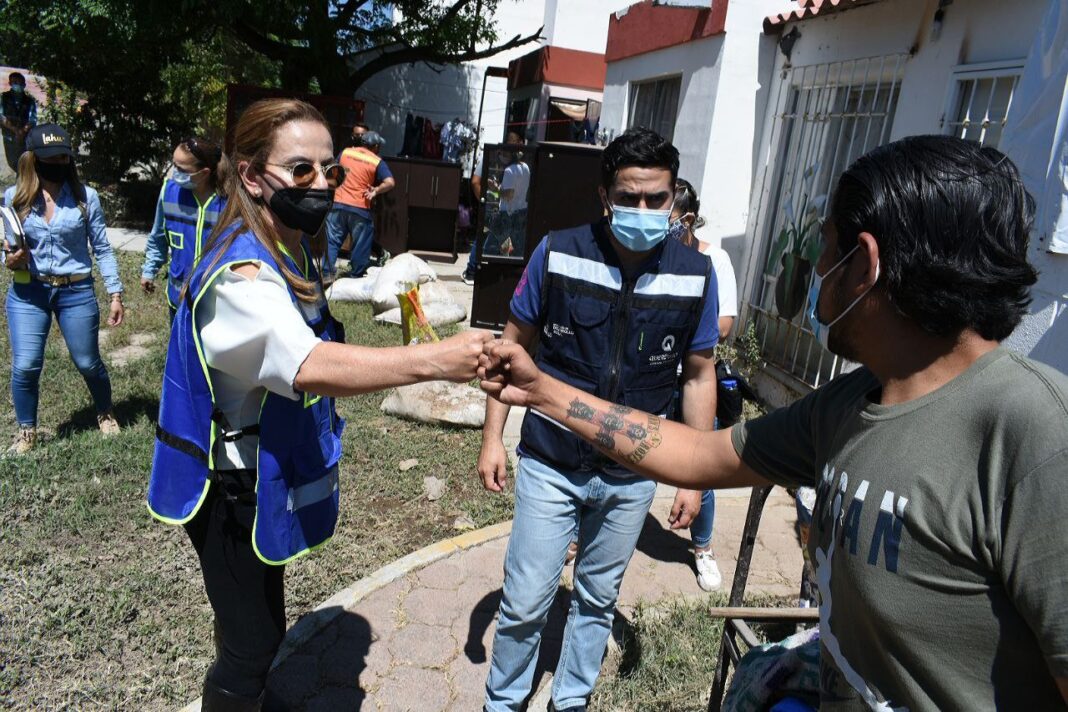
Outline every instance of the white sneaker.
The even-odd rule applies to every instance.
[[[695,550],[695,557],[697,573],[697,581],[700,588],[705,591],[711,591],[719,588],[722,582],[722,576],[713,554],[710,550],[703,551]]]

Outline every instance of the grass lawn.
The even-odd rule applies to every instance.
[[[669,601],[650,606],[638,606],[631,627],[626,630],[620,651],[609,655],[589,705],[590,712],[703,712],[707,709],[709,693],[719,654],[720,637],[723,629],[722,619],[713,619],[708,613],[709,606],[725,606],[728,600],[727,591],[718,591],[704,598]],[[793,632],[792,626],[751,624],[755,633],[763,640],[780,640]],[[797,602],[754,593],[746,597],[745,606],[794,606]]]
[[[0,707],[8,709],[171,709],[196,695],[212,655],[211,616],[194,554],[182,529],[152,521],[144,504],[168,328],[163,295],[144,296],[137,285],[141,255],[121,254],[120,265],[127,292],[127,322],[108,334],[104,349],[114,389],[115,412],[124,432],[106,442],[99,437],[87,388],[68,357],[57,329],[48,340],[38,423],[52,433],[29,457],[0,459]],[[290,624],[337,590],[395,559],[454,533],[452,522],[464,513],[480,527],[510,518],[512,498],[486,495],[473,472],[481,437],[479,431],[423,426],[384,415],[379,410],[382,394],[342,400],[338,410],[347,419],[341,473],[342,511],[335,539],[324,549],[287,567],[287,610]],[[351,342],[369,345],[399,344],[399,328],[374,324],[368,306],[345,304],[335,307]],[[0,442],[6,447],[16,430],[9,392],[10,349],[5,316],[0,316],[4,335],[0,340],[0,391],[6,405],[0,418]],[[429,474],[448,481],[444,498],[430,503],[422,494],[422,479]],[[400,473],[398,462],[417,457],[418,466]],[[0,289],[6,293],[11,273],[0,269]]]

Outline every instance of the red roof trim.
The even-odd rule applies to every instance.
[[[605,57],[601,54],[553,46],[544,46],[510,62],[508,68],[508,89],[512,90],[526,86],[545,83],[597,91],[603,91],[606,69]]]
[[[707,9],[655,5],[652,0],[644,0],[610,16],[605,58],[609,62],[617,61],[638,55],[710,37],[724,33],[729,0],[709,0]]]
[[[879,0],[796,0],[800,8],[769,16],[764,20],[763,27],[765,35],[781,32],[785,23],[805,20],[838,12],[881,1]]]

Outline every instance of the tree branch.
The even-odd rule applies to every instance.
[[[244,20],[238,19],[231,25],[231,29],[239,40],[243,42],[253,50],[273,60],[280,61],[291,61],[299,59],[304,52],[304,48],[288,44],[271,39],[259,33],[249,24]]]
[[[390,67],[402,64],[421,62],[440,64],[455,64],[490,57],[500,53],[538,40],[544,27],[540,27],[536,32],[525,37],[517,35],[504,44],[493,46],[480,50],[475,49],[457,53],[439,53],[428,48],[408,46],[397,51],[384,51],[381,55],[362,65],[349,75],[350,89],[354,92],[372,76]]]

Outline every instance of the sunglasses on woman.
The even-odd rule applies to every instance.
[[[271,163],[267,162],[266,165],[284,168],[289,172],[295,187],[306,188],[311,186],[315,180],[316,170],[321,171],[329,187],[336,188],[343,183],[347,172],[339,163],[331,163],[319,166],[307,161],[299,161],[293,163],[285,164]]]

